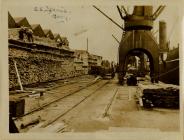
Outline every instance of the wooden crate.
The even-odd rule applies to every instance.
[[[12,117],[18,117],[22,116],[25,112],[25,100],[23,99],[18,99],[12,98],[14,99],[10,99],[9,104],[9,112],[10,112]]]

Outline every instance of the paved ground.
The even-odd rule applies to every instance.
[[[90,132],[104,133],[109,132],[113,133],[116,132],[134,132],[139,133],[146,132],[152,133],[169,132],[169,134],[174,133],[178,134],[179,130],[179,110],[163,109],[158,109],[148,110],[140,108],[136,101],[136,87],[121,86],[117,84],[118,80],[116,79],[109,81],[107,80],[102,80],[87,88],[79,91],[76,94],[49,106],[49,107],[41,111],[27,117],[27,120],[35,118],[41,116],[42,120],[38,125],[22,130],[22,132],[59,132],[64,134],[71,132],[85,132],[86,134]],[[49,91],[52,95],[57,97],[63,95],[63,91],[67,89],[64,85],[63,87],[56,88]],[[77,104],[77,106],[70,111],[60,117],[55,121],[51,123],[44,128],[43,125],[44,123],[48,123],[61,114],[76,105]],[[15,123],[20,126],[21,122],[26,119],[21,119]],[[73,85],[70,85],[68,90],[72,90]],[[82,101],[86,97],[92,93],[94,93],[83,101]],[[95,79],[93,78],[88,81],[88,82]],[[79,104],[80,100],[82,102]]]
[[[141,109],[138,104],[136,104],[135,96],[136,92],[136,87],[119,86],[117,83],[117,80],[113,80],[107,85],[95,94],[90,99],[86,101],[81,105],[69,114],[68,114],[63,118],[59,121],[64,121],[69,126],[64,130],[67,131],[81,132],[110,131],[110,132],[117,131],[123,132],[128,131],[128,132],[135,131],[151,131],[155,132],[162,131],[166,132],[171,131],[179,131],[179,110],[162,109],[158,109],[150,110]],[[104,117],[105,110],[113,96],[117,91],[115,98],[112,103],[112,105],[109,110],[106,116]]]

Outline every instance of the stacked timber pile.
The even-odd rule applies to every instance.
[[[137,91],[139,99],[140,106],[142,106],[146,108],[158,107],[165,108],[179,108],[179,86],[168,84],[158,83],[160,84],[147,84],[149,85],[138,84],[138,89]]]
[[[8,37],[9,39],[13,39],[18,40],[19,38],[19,34],[18,33],[20,29],[21,28],[15,28],[13,29],[8,29]]]
[[[52,47],[57,47],[57,43],[55,42],[56,41],[49,38],[43,37],[34,36],[34,42],[38,44],[41,44]]]

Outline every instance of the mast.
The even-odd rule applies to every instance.
[[[88,37],[86,41],[87,41],[87,53],[88,51]]]

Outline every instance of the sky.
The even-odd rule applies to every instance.
[[[7,8],[10,13],[13,17],[26,17],[30,24],[40,24],[43,29],[51,29],[53,33],[58,33],[62,36],[66,36],[69,41],[71,49],[78,49],[87,50],[87,37],[88,39],[88,51],[93,54],[99,55],[103,57],[103,59],[107,59],[111,61],[117,61],[118,48],[119,44],[116,41],[112,36],[112,33],[120,42],[122,34],[122,30],[105,17],[91,5],[82,4],[74,5],[65,5],[61,3],[54,3],[50,4],[46,3],[33,4],[27,3],[21,4],[11,2],[7,4]],[[180,44],[180,29],[181,31],[178,6],[176,5],[172,6],[168,5],[154,23],[154,31],[158,30],[158,26],[159,20],[164,20],[167,24],[167,37],[169,41],[170,39],[171,49],[174,45],[176,47],[179,42]],[[105,5],[95,5],[97,6],[119,24],[123,26],[123,21],[120,17],[117,10],[116,5]],[[129,12],[130,14],[133,8],[133,5],[125,5],[124,4],[125,8],[129,8]],[[159,5],[153,7],[155,11]],[[52,12],[51,12],[47,9],[52,9]],[[158,33],[156,35],[158,40]]]

